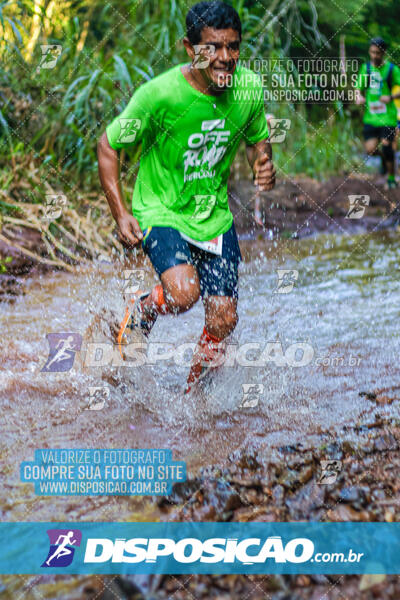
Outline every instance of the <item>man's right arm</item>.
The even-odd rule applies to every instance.
[[[121,241],[128,247],[137,245],[143,237],[138,221],[127,210],[124,204],[119,175],[119,167],[118,152],[111,147],[108,141],[106,132],[105,131],[99,140],[97,148],[98,166],[100,180],[113,216],[118,226]]]

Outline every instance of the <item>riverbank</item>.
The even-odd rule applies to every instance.
[[[245,239],[300,238],[323,232],[335,234],[369,232],[388,225],[390,215],[396,204],[400,204],[400,190],[385,191],[382,178],[372,175],[341,177],[336,175],[323,182],[304,177],[280,180],[273,191],[260,193],[260,204],[263,227],[254,221],[254,208],[255,190],[251,181],[246,180],[230,181],[230,204],[239,238]],[[10,277],[17,277],[57,269],[63,269],[73,272],[78,264],[87,263],[93,260],[111,260],[123,255],[123,249],[118,240],[115,226],[104,198],[93,194],[79,203],[79,209],[70,207],[60,207],[61,216],[53,221],[47,218],[44,208],[37,204],[27,204],[7,198],[9,205],[15,207],[14,212],[2,215],[0,237],[0,270],[7,296],[15,283]],[[348,217],[350,206],[350,197],[362,196],[365,210]]]
[[[362,176],[347,175],[346,177],[334,176],[323,182],[303,177],[299,177],[278,181],[276,188],[270,192],[260,193],[261,214],[265,227],[255,226],[252,212],[253,200],[248,202],[254,195],[254,190],[251,182],[244,180],[231,184],[231,209],[233,213],[238,234],[244,236],[283,236],[289,238],[302,238],[321,232],[336,234],[369,232],[388,225],[388,217],[396,205],[400,204],[400,190],[384,190],[385,180],[381,177],[366,174]],[[351,198],[362,196],[361,202],[365,211],[354,212],[349,215]]]

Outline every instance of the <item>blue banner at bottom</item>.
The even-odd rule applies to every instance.
[[[109,523],[95,522],[64,523],[25,522],[21,523],[0,523],[2,550],[0,554],[0,574],[13,574],[65,573],[74,574],[151,574],[192,574],[196,573],[211,574],[311,574],[315,573],[334,574],[400,574],[400,523],[321,523],[317,522],[291,523],[182,523],[174,522],[152,523]]]

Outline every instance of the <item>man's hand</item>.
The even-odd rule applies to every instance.
[[[392,98],[390,95],[383,95],[380,97],[380,101],[385,104],[387,104],[391,102]]]
[[[268,191],[274,188],[275,182],[275,169],[272,162],[269,158],[267,154],[264,153],[257,157],[253,165],[254,182],[260,191]]]
[[[132,215],[127,212],[117,219],[116,220],[119,230],[119,235],[120,239],[124,246],[130,248],[137,245],[143,239],[143,235],[138,222],[136,218]]]

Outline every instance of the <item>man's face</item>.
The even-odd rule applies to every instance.
[[[240,40],[239,33],[232,28],[224,29],[216,29],[209,27],[204,27],[201,32],[201,40],[194,48],[192,60],[194,56],[194,67],[198,68],[210,89],[217,90],[224,90],[231,82],[231,77],[234,73],[239,56],[240,50]],[[200,55],[199,59],[195,58]]]
[[[369,53],[370,59],[373,65],[378,66],[382,64],[384,55],[384,51],[382,49],[375,45],[371,45],[369,49]]]

